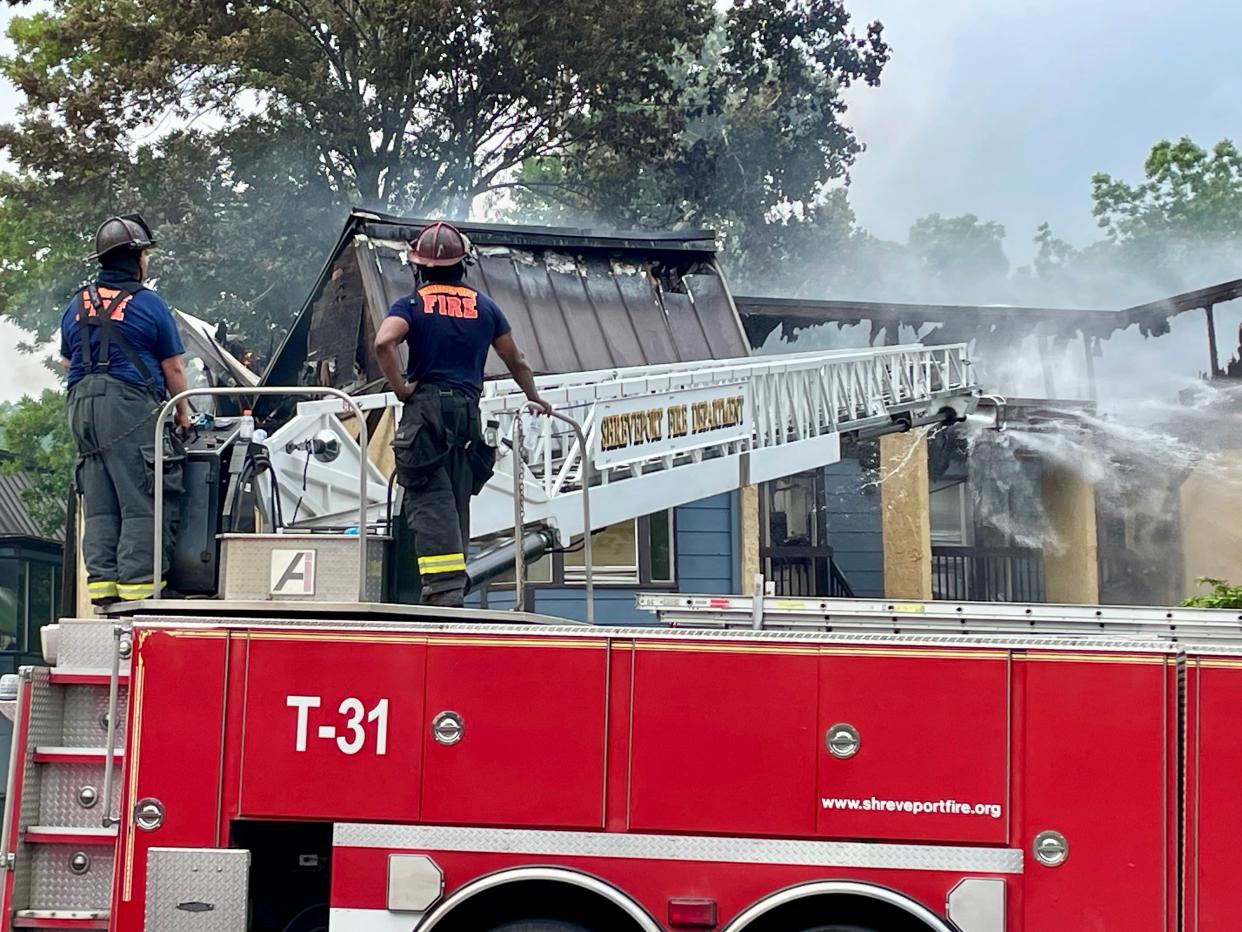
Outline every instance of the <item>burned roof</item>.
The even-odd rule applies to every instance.
[[[809,299],[760,296],[736,296],[736,303],[752,345],[759,346],[778,325],[787,339],[800,329],[830,322],[845,324],[871,322],[873,338],[886,334],[896,341],[896,328],[902,325],[919,326],[929,322],[943,325],[928,342],[962,342],[985,332],[1012,332],[1013,326],[1063,337],[1078,334],[1103,338],[1137,323],[1144,334],[1157,335],[1167,331],[1169,318],[1187,311],[1206,308],[1242,297],[1242,279],[1237,279],[1124,309],[1093,309],[999,305],[957,305]]]
[[[749,346],[716,257],[716,237],[709,231],[611,233],[500,224],[460,223],[476,249],[468,280],[495,299],[510,321],[516,339],[536,373],[558,373],[749,355]],[[371,349],[374,334],[392,302],[413,289],[416,280],[406,255],[408,244],[427,221],[354,210],[290,331],[264,375],[263,384],[325,384],[356,392],[376,386],[382,378]],[[489,378],[508,374],[493,353],[486,368]]]

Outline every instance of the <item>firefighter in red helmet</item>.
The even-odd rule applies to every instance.
[[[394,393],[406,404],[393,442],[398,480],[405,490],[405,514],[414,534],[424,604],[461,606],[465,587],[465,551],[469,541],[469,501],[491,477],[494,452],[482,439],[479,402],[488,350],[493,348],[529,399],[547,413],[552,408],[539,397],[533,373],[516,344],[504,314],[492,299],[464,281],[471,244],[453,225],[439,221],[424,228],[411,246],[410,258],[417,271],[416,291],[395,301],[376,335],[375,348],[379,364]],[[404,340],[409,358],[405,372],[400,372],[398,346]]]

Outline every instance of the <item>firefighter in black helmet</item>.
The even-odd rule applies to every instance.
[[[532,371],[517,346],[505,316],[492,299],[464,282],[470,247],[467,238],[452,225],[438,221],[421,231],[412,246],[410,256],[418,271],[417,290],[393,303],[376,336],[375,347],[379,364],[392,389],[405,404],[400,424],[393,442],[399,481],[406,492],[404,509],[413,531],[425,604],[461,606],[465,587],[465,550],[469,540],[469,502],[491,476],[494,452],[483,442],[478,402],[489,348],[494,348],[528,398],[546,413],[552,408],[538,396]],[[404,374],[399,369],[398,344],[406,341],[409,361]]]
[[[61,322],[61,363],[67,373],[70,427],[79,453],[75,483],[83,496],[84,532],[82,548],[91,600],[97,607],[153,595],[154,418],[165,398],[187,388],[181,356],[184,351],[171,312],[159,295],[144,285],[148,269],[148,250],[156,244],[152,232],[139,214],[110,217],[99,226],[91,259],[99,262],[96,280],[81,288],[68,305]],[[180,462],[172,455],[163,480],[166,494],[175,497],[181,490]],[[165,542],[170,549],[177,508],[175,500],[166,507]],[[175,415],[179,424],[188,424],[188,410],[183,401]]]

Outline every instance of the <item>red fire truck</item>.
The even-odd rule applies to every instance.
[[[326,525],[344,507],[328,473],[350,459],[337,414],[311,401],[295,430],[266,440],[269,517],[282,496],[307,502],[310,526],[222,532],[217,600],[157,599],[108,618],[67,619],[45,633],[46,666],[22,670],[14,710],[14,743],[0,850],[5,928],[163,930],[617,932],[696,929],[723,932],[1159,932],[1237,929],[1242,895],[1231,874],[1242,760],[1229,718],[1242,690],[1242,615],[1206,611],[780,599],[772,596],[640,596],[654,623],[643,627],[594,626],[516,612],[430,610],[369,599],[385,582],[379,502],[367,482],[366,431],[360,424],[358,523],[342,535]],[[742,363],[713,382],[699,369],[638,387],[635,374],[543,388],[555,403],[595,405],[584,436],[539,427],[526,445],[513,396],[493,393],[482,405],[513,445],[500,459],[495,495],[556,533],[519,534],[478,558],[493,569],[626,513],[807,467],[849,431],[889,430],[961,415],[954,402],[974,390],[946,358],[886,351],[873,358]],[[672,409],[697,406],[718,437],[661,438]],[[229,455],[215,517],[235,513],[232,479],[262,489],[262,472]],[[323,488],[288,487],[282,455],[324,468]],[[244,421],[214,439],[210,450],[262,442]],[[712,393],[742,400],[742,421],[714,413]],[[596,447],[606,417],[612,449]]]

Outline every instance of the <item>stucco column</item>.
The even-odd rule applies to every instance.
[[[1207,593],[1208,589],[1195,583],[1196,578],[1203,576],[1221,579],[1236,585],[1242,584],[1242,531],[1235,517],[1242,513],[1242,450],[1232,450],[1219,453],[1189,476],[1181,487],[1179,494],[1181,518],[1183,567],[1182,596],[1189,596]]]
[[[926,435],[922,430],[885,435],[880,438],[881,518],[884,559],[884,591],[887,598],[930,601],[932,595],[929,483]]]
[[[1051,603],[1099,604],[1099,569],[1095,496],[1093,485],[1077,471],[1043,462],[1041,483],[1043,503],[1049,526],[1055,535],[1057,543],[1044,549],[1045,599]]]
[[[73,551],[76,556],[76,613],[79,618],[91,618],[94,610],[92,605],[88,588],[88,576],[84,562],[82,546],[85,526],[85,517],[82,499],[79,498],[76,514],[76,525],[74,532],[76,539],[76,546]],[[56,606],[56,611],[60,612],[60,607]],[[31,647],[36,650],[39,648]]]
[[[743,487],[739,493],[739,530],[740,552],[738,556],[742,594],[749,594],[753,588],[754,577],[761,571],[759,553],[761,534],[759,514],[759,485],[754,484]]]

